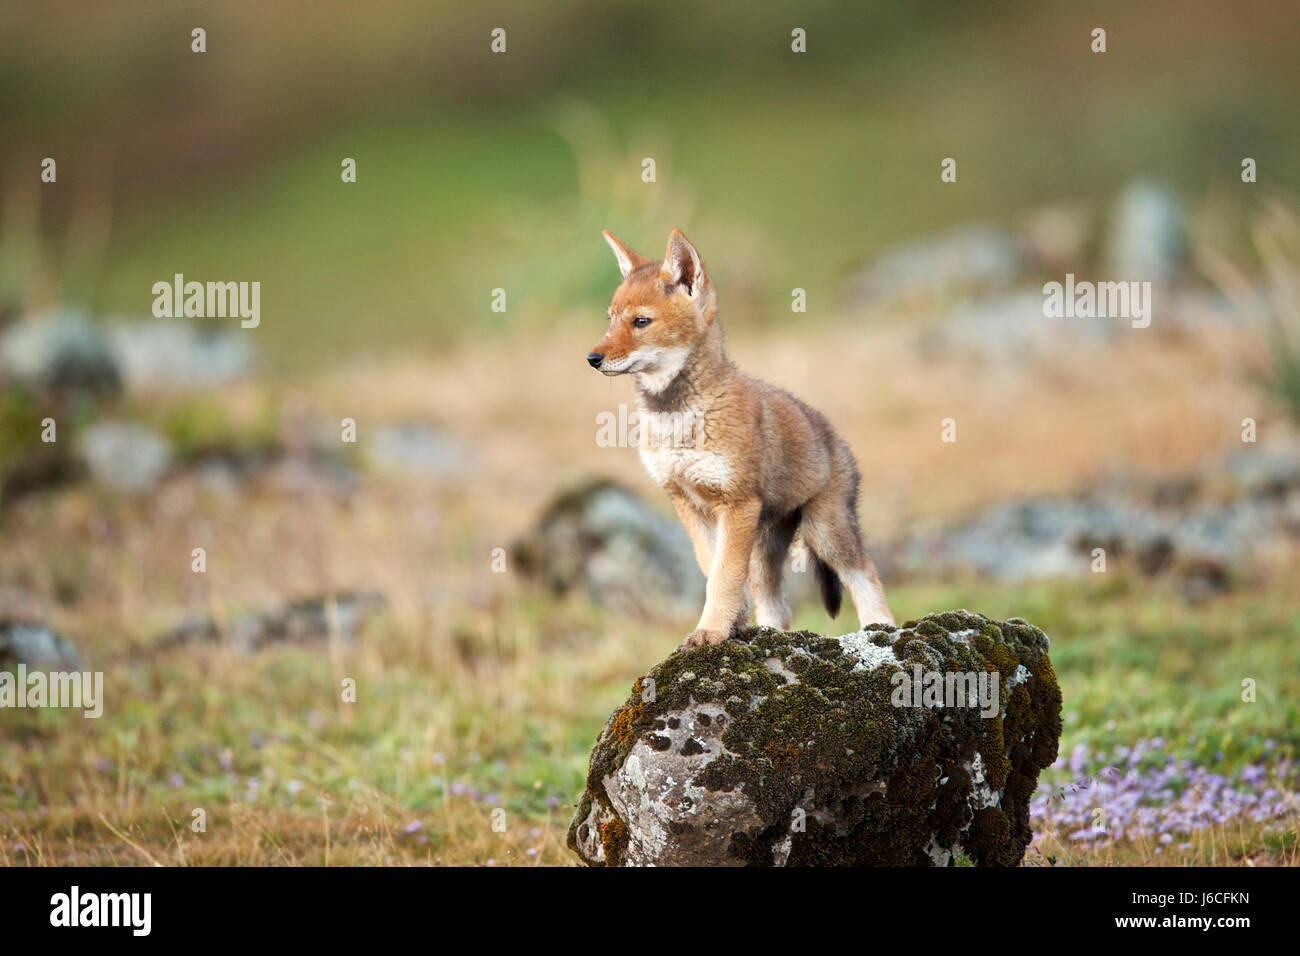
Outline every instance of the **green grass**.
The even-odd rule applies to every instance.
[[[276,51],[277,29],[297,37],[299,17],[231,22],[261,39],[199,62],[118,20],[93,35],[47,23],[50,48],[20,40],[15,69],[37,122],[20,147],[60,153],[60,182],[31,224],[5,208],[0,310],[44,281],[101,315],[147,316],[153,283],[182,271],[189,279],[261,281],[263,319],[253,336],[277,387],[231,406],[231,392],[162,406],[129,402],[123,411],[166,432],[182,459],[227,446],[267,447],[294,406],[299,383],[360,352],[443,352],[456,338],[496,341],[509,361],[492,363],[488,347],[465,353],[465,376],[527,377],[510,334],[539,328],[589,345],[617,276],[601,228],[653,257],[675,225],[697,242],[720,289],[722,313],[751,325],[826,322],[841,307],[845,276],[892,244],[981,218],[1006,223],[1042,203],[1079,199],[1100,215],[1123,182],[1142,175],[1170,181],[1194,209],[1208,192],[1237,209],[1256,195],[1237,180],[1243,152],[1260,161],[1260,190],[1300,191],[1295,57],[1284,41],[1240,26],[1240,18],[1166,2],[1151,10],[1113,2],[1105,11],[1112,47],[1103,59],[1085,52],[1092,14],[1012,3],[974,11],[945,6],[806,12],[812,53],[790,61],[784,15],[691,7],[698,29],[638,28],[636,8],[587,17],[580,3],[518,17],[504,66],[469,48],[479,24],[421,7],[358,40],[354,71],[309,40]],[[672,649],[690,626],[648,628],[577,602],[507,588],[496,605],[474,606],[459,590],[441,604],[422,599],[446,574],[481,581],[482,530],[459,498],[384,486],[346,506],[244,487],[231,500],[184,478],[155,502],[124,503],[94,490],[36,497],[5,517],[0,575],[45,598],[106,674],[107,712],[98,722],[57,711],[7,713],[0,755],[0,862],[195,863],[572,862],[561,840],[595,734],[641,672]],[[1296,751],[1300,738],[1300,601],[1292,582],[1246,581],[1232,594],[1189,606],[1171,582],[1106,578],[1011,587],[977,583],[899,585],[889,595],[900,620],[951,606],[1028,619],[1048,631],[1065,699],[1064,754],[1083,743],[1095,756],[1159,735],[1174,755],[1231,770]],[[392,585],[395,606],[359,647],[267,650],[247,658],[208,648],[124,663],[122,654],[187,604],[227,614],[221,600],[258,594],[271,603],[303,586],[368,578]],[[123,194],[97,196],[83,170],[105,159],[81,151],[95,95],[112,104],[105,141],[159,174],[122,169]],[[38,441],[38,404],[13,389],[0,394],[0,468]],[[64,241],[86,195],[94,235],[96,199],[114,213],[102,261]],[[197,159],[169,140],[178,118],[201,124],[230,149]],[[194,537],[213,539],[213,583],[195,584],[188,558]],[[1294,860],[1295,839],[1249,830],[1245,848]],[[815,608],[801,609],[798,627],[842,631]],[[331,423],[352,412],[351,396],[332,395],[322,404]],[[73,409],[59,436],[71,442],[90,411]],[[958,183],[939,183],[939,160],[958,159]],[[789,312],[793,287],[808,291],[808,314]],[[269,92],[252,105],[222,98],[250,88]],[[358,183],[339,181],[342,158],[358,160]],[[339,701],[342,678],[358,679],[358,702]],[[657,159],[658,182],[640,182],[644,156]],[[206,834],[188,828],[195,807],[209,811]],[[507,290],[506,314],[489,311],[493,289]],[[1244,678],[1258,680],[1257,702],[1240,700]],[[508,812],[504,834],[489,825],[494,807]],[[219,90],[207,68],[235,70]],[[486,436],[489,452],[518,436]],[[1260,22],[1284,21],[1280,4]]]
[[[1232,772],[1253,761],[1278,757],[1265,744],[1270,739],[1289,753],[1300,748],[1300,603],[1282,587],[1258,592],[1250,590],[1204,603],[1186,604],[1171,583],[1119,578],[1085,585],[1047,584],[1004,591],[978,587],[925,593],[921,606],[971,605],[994,617],[1021,616],[1043,628],[1052,637],[1052,661],[1060,679],[1065,703],[1064,753],[1083,742],[1094,754],[1158,735],[1165,738],[1173,755]],[[1243,702],[1243,679],[1256,681],[1256,702]]]
[[[773,72],[683,69],[659,77],[644,63],[612,75],[583,75],[548,90],[488,103],[431,106],[403,92],[371,119],[341,110],[337,119],[267,148],[234,169],[194,172],[186,183],[136,193],[119,204],[104,269],[92,277],[67,267],[65,295],[108,313],[147,314],[152,284],[179,271],[191,278],[261,280],[264,321],[255,335],[276,364],[299,367],[359,349],[439,348],[455,337],[588,315],[597,321],[616,276],[598,231],[609,227],[647,255],[659,255],[670,228],[681,225],[701,248],[723,292],[723,310],[742,311],[750,323],[814,321],[839,306],[846,274],[892,243],[980,218],[1007,223],[1041,203],[1085,198],[1100,212],[1122,184],[1136,175],[1168,180],[1191,201],[1211,189],[1231,189],[1241,158],[1229,148],[1204,149],[1207,138],[1251,142],[1270,169],[1269,188],[1300,189],[1293,167],[1280,159],[1300,146],[1292,106],[1269,62],[1243,78],[1222,63],[1186,76],[1165,73],[1127,49],[1110,54],[1105,71],[1065,37],[1057,17],[1044,15],[996,36],[952,24],[933,35],[923,57],[901,48]],[[1059,70],[1046,80],[1034,60],[1017,60],[1025,45],[1045,44]],[[808,291],[809,314],[792,316],[788,296],[796,285]],[[958,159],[958,182],[939,182],[939,161],[948,155]],[[344,185],[338,177],[343,156],[358,160],[358,182]],[[658,182],[640,182],[641,159],[658,161]],[[494,288],[508,290],[507,314],[489,311]]]
[[[332,862],[571,862],[561,841],[595,735],[641,671],[672,648],[679,637],[667,629],[633,625],[579,602],[526,594],[491,614],[465,612],[444,629],[383,618],[356,649],[270,649],[246,659],[215,651],[166,654],[144,664],[108,668],[105,716],[96,722],[62,711],[14,711],[0,767],[4,784],[2,861],[141,862],[142,855],[173,862],[325,862],[324,833],[329,820]],[[1023,616],[1049,631],[1067,716],[1062,753],[1083,742],[1096,751],[1163,735],[1169,752],[1229,771],[1266,756],[1295,753],[1300,740],[1295,702],[1300,696],[1300,599],[1283,589],[1249,591],[1190,609],[1161,582],[1051,583],[1020,588],[907,586],[890,591],[900,618],[950,606],[977,608],[994,617]],[[1258,702],[1240,702],[1240,678],[1258,678]],[[357,703],[339,702],[341,677],[358,679]],[[804,608],[797,624],[834,631],[817,612]],[[210,814],[206,834],[187,829],[195,806]],[[1252,852],[1268,851],[1278,837],[1250,836]],[[505,809],[507,832],[493,833],[490,813]]]

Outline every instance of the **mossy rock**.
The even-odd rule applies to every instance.
[[[678,521],[645,503],[633,490],[599,477],[559,494],[542,513],[534,529],[512,545],[513,566],[525,577],[547,585],[556,595],[581,590],[594,602],[643,619],[656,620],[697,613],[704,599],[704,579],[698,572],[690,540]]]
[[[757,628],[718,645],[678,651],[637,680],[628,701],[610,717],[591,754],[587,784],[568,832],[568,845],[589,865],[955,865],[959,857],[976,865],[1017,865],[1030,841],[1029,803],[1040,772],[1056,759],[1061,726],[1061,693],[1049,660],[1047,635],[1018,618],[1003,623],[960,610],[930,615],[897,628],[881,625],[840,637]]]

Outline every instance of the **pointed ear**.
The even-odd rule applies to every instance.
[[[663,271],[670,284],[683,286],[688,297],[693,299],[698,296],[708,280],[702,262],[696,249],[679,229],[674,229],[669,238],[663,266]]]
[[[634,269],[646,264],[650,261],[627,246],[606,229],[602,234],[616,256],[622,277],[626,278]]]

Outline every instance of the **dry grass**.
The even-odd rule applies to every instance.
[[[437,480],[366,473],[350,497],[285,465],[245,485],[228,486],[188,471],[142,501],[81,487],[22,500],[6,511],[0,531],[0,585],[72,637],[106,676],[106,712],[99,721],[54,711],[15,713],[0,752],[0,864],[567,864],[563,836],[594,734],[643,669],[677,644],[678,632],[629,621],[576,600],[556,601],[490,569],[492,548],[505,547],[565,479],[593,471],[613,475],[654,497],[632,449],[595,446],[595,414],[631,400],[631,383],[597,377],[580,360],[590,342],[569,325],[565,334],[492,343],[447,356],[352,364],[324,377],[277,386],[288,444],[352,416],[361,429],[410,418],[435,422],[473,446],[473,478]],[[736,325],[731,347],[742,365],[823,407],[857,450],[865,476],[864,516],[876,536],[1004,497],[1068,488],[1116,467],[1155,471],[1184,467],[1233,447],[1245,409],[1264,420],[1258,397],[1225,363],[1234,341],[1125,339],[1120,347],[1016,372],[955,360],[931,364],[915,356],[906,327],[839,328],[761,338]],[[1275,669],[1300,615],[1282,580],[1262,579],[1246,597],[1252,618],[1230,599],[1215,608],[1186,611],[1173,591],[1092,591],[1065,584],[1043,592],[969,586],[901,588],[892,597],[904,617],[960,603],[1005,616],[1020,610],[1064,641],[1060,669],[1068,704],[1089,700],[1088,722],[1126,713],[1118,733],[1141,732],[1143,718],[1110,692],[1105,665],[1069,653],[1093,640],[1108,648],[1134,621],[1174,649],[1193,623]],[[248,656],[213,647],[126,658],[191,610],[226,621],[237,611],[340,588],[381,590],[390,605],[357,646],[280,647]],[[1042,838],[1041,854],[1065,863],[1295,862],[1295,847],[1257,832],[1208,833],[1192,852],[1157,858],[1141,847],[1083,851]],[[950,415],[960,423],[957,446],[939,442],[939,420]],[[207,548],[208,573],[190,572],[191,548]],[[340,702],[341,680],[357,680],[358,702]],[[1286,741],[1286,718],[1268,710],[1270,728]],[[256,407],[243,386],[228,396],[236,407]],[[798,623],[825,628],[830,622],[805,608]],[[194,809],[207,811],[206,833],[190,830]],[[505,810],[505,832],[493,831],[492,810]]]
[[[1022,367],[991,367],[972,359],[924,360],[914,347],[916,328],[895,323],[863,327],[847,321],[825,328],[771,334],[748,330],[739,319],[728,322],[729,348],[742,370],[785,387],[824,411],[853,447],[863,471],[862,521],[876,536],[894,536],[920,521],[945,518],[992,501],[1041,492],[1066,491],[1111,472],[1166,473],[1190,470],[1206,458],[1240,449],[1240,419],[1256,418],[1263,438],[1286,435],[1291,427],[1240,370],[1245,356],[1258,353],[1259,343],[1239,332],[1212,330],[1199,337],[1126,333],[1112,349],[1080,351]],[[444,357],[342,369],[316,387],[315,403],[367,421],[412,417],[435,421],[477,443],[482,463],[479,503],[488,505],[472,524],[481,528],[517,529],[566,478],[595,471],[609,474],[653,494],[634,450],[596,446],[597,415],[636,402],[630,381],[598,377],[582,359],[603,329],[595,316],[586,335],[563,323],[564,335],[532,333]],[[951,416],[958,424],[956,444],[940,442],[941,421]]]

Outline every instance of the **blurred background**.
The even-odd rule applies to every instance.
[[[585,367],[619,276],[600,229],[655,257],[675,226],[691,236],[713,276],[733,358],[825,411],[855,450],[864,474],[861,516],[898,620],[953,607],[1027,619],[1049,632],[1067,706],[1063,759],[1037,805],[1031,863],[1295,863],[1300,654],[1300,279],[1300,21],[1291,2],[883,4],[489,3],[473,7],[423,0],[362,10],[345,3],[5,4],[0,17],[0,665],[103,670],[106,714],[0,711],[0,863],[570,863],[562,840],[596,732],[633,682],[692,629],[704,589],[680,528],[619,428],[634,389]],[[260,325],[219,318],[153,319],[153,285],[185,279],[261,283]],[[1152,282],[1151,321],[1045,318],[1043,283],[1077,280]],[[856,622],[829,621],[795,570],[796,625],[824,633]],[[1086,825],[1099,804],[1113,823],[1103,834]],[[495,807],[509,812],[504,835],[488,826]],[[193,808],[207,809],[207,831],[190,829]]]

